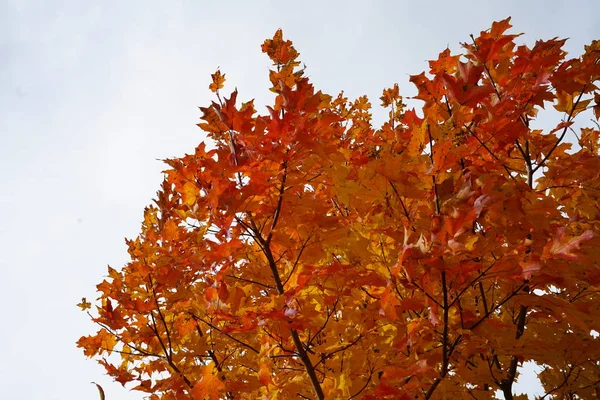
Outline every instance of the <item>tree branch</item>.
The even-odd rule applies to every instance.
[[[513,400],[512,390],[512,386],[514,382],[516,375],[518,363],[518,358],[516,355],[512,355],[508,371],[507,377],[500,382],[500,388],[504,394],[505,400]],[[517,326],[516,337],[517,341],[523,335],[526,321],[526,316],[528,308],[527,306],[521,305],[517,321]]]
[[[545,157],[542,160],[533,170],[534,174],[539,168],[543,167],[545,163],[563,140],[566,134],[568,129],[568,124],[563,130],[561,135]],[[577,107],[585,90],[588,85],[584,85],[581,92],[578,97],[571,110],[569,114],[566,123],[570,122]]]
[[[279,190],[279,195],[277,205],[273,215],[274,215],[270,230],[267,237],[265,241],[267,245],[270,244],[273,234],[274,230],[276,226],[281,212],[284,192],[286,179],[287,175],[287,163],[285,160],[283,163],[283,175],[281,180],[281,184]]]
[[[446,376],[448,372],[449,362],[449,341],[448,343],[449,313],[450,306],[448,303],[448,294],[446,278],[446,272],[442,270],[441,274],[443,297],[443,322],[442,345],[442,363],[440,369],[439,377],[435,379],[432,385],[426,393],[425,398],[428,399],[432,396],[437,387]],[[454,347],[459,342],[455,342]]]
[[[438,215],[441,213],[441,209],[439,196],[438,191],[436,179],[435,175],[432,175],[432,179],[434,192],[436,214]],[[433,152],[433,141],[429,124],[427,124],[427,129],[429,140],[430,153],[429,156],[431,161],[432,167],[432,169],[434,165]]]
[[[411,226],[412,231],[415,232],[416,230],[411,220],[410,216],[406,207],[397,189],[392,181],[388,177],[388,180],[402,207],[404,215],[406,216],[408,222]]]
[[[197,322],[200,321],[227,337],[239,344],[247,348],[257,354],[261,353],[260,352],[260,351],[249,344],[242,341],[234,337],[228,333],[222,331],[222,330],[215,326],[211,323],[197,316],[190,312],[187,313]]]
[[[309,377],[315,393],[319,400],[324,400],[324,393],[316,374],[315,368],[310,359],[297,331],[294,329],[290,329],[290,333],[293,342],[296,348],[297,353],[305,367],[306,372]],[[256,226],[251,219],[251,224],[255,237],[263,252],[266,258],[274,280],[277,291],[280,295],[284,295],[284,287],[280,275],[278,271],[276,262],[271,251],[270,244],[256,229]],[[282,207],[280,202],[278,207]],[[273,224],[272,229],[275,228]]]

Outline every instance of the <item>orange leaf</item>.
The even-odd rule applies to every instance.
[[[212,83],[209,85],[209,89],[213,92],[217,92],[220,89],[224,87],[225,78],[225,74],[221,74],[220,70],[218,68],[215,73],[211,74],[212,79]]]
[[[265,363],[261,363],[260,365],[259,372],[259,380],[263,385],[267,386],[273,384],[273,382],[271,376],[271,371]]]
[[[266,39],[262,46],[262,51],[268,55],[275,65],[285,65],[296,60],[299,54],[292,45],[292,42],[288,40],[283,41],[283,34],[281,29],[278,29],[272,39]]]
[[[201,367],[202,375],[202,379],[193,386],[192,393],[194,400],[220,400],[220,392],[223,390],[225,386],[221,380],[215,375],[216,371],[213,364]]]
[[[555,236],[552,242],[545,246],[544,251],[544,257],[547,258],[553,257],[557,258],[561,258],[565,260],[577,260],[577,254],[573,252],[577,250],[582,242],[589,240],[594,237],[594,232],[591,230],[587,230],[577,237],[565,237],[565,227],[560,227],[556,232]]]

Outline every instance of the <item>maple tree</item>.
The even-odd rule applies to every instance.
[[[96,357],[114,379],[123,384],[133,382],[152,399],[358,398],[373,399],[491,399],[500,390],[506,399],[526,397],[513,395],[513,385],[524,362],[531,361],[540,366],[539,378],[546,393],[541,398],[597,398],[600,385],[600,126],[574,129],[575,118],[591,108],[597,121],[600,116],[600,41],[593,41],[580,57],[567,59],[562,40],[537,41],[534,46],[516,45],[508,20],[498,22],[465,45],[463,55],[452,55],[448,48],[429,64],[430,72],[410,77],[423,104],[419,112],[406,107],[397,85],[383,91],[382,106],[389,110],[389,119],[379,128],[372,127],[371,104],[365,96],[352,101],[316,91],[300,67],[299,54],[280,30],[261,47],[274,64],[269,76],[275,98],[266,115],[258,115],[252,101],[238,104],[236,91],[223,98],[225,75],[217,71],[210,86],[217,99],[202,110],[201,127],[213,144],[200,143],[193,154],[165,161],[169,165],[154,204],[146,208],[140,236],[127,242],[131,261],[119,271],[109,267],[108,278],[97,286],[100,295],[93,320],[100,330],[78,341],[87,356]],[[545,131],[533,127],[538,114],[551,106],[556,110],[557,127]],[[566,139],[571,133],[579,145],[575,148]],[[87,310],[92,305],[83,298],[80,308]]]

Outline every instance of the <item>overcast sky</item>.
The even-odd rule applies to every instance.
[[[512,16],[513,31],[527,33],[519,40],[532,44],[537,38],[570,37],[566,49],[577,56],[592,39],[600,39],[600,1],[381,1],[122,1],[1,0],[0,5],[0,239],[0,302],[2,309],[0,328],[0,387],[2,399],[51,400],[98,399],[92,380],[104,386],[108,400],[143,399],[143,393],[129,391],[105,376],[103,368],[85,357],[74,341],[96,329],[75,305],[82,297],[95,298],[95,285],[104,278],[107,263],[116,268],[128,261],[123,238],[137,236],[144,206],[150,202],[161,181],[162,159],[191,152],[204,136],[195,125],[200,117],[197,107],[213,99],[207,88],[211,74],[218,66],[228,77],[227,90],[237,86],[242,100],[255,99],[258,107],[268,103],[268,58],[260,52],[260,44],[280,27],[295,44],[316,88],[335,95],[343,89],[350,98],[366,93],[376,105],[382,89],[398,82],[404,95],[415,94],[407,78],[428,68],[426,62],[448,46],[456,53],[460,44],[498,20]]]

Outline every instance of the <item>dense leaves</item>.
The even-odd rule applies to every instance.
[[[382,106],[389,109],[389,119],[378,130],[371,125],[371,104],[365,96],[353,101],[316,91],[300,67],[299,54],[279,31],[261,47],[274,64],[269,77],[275,98],[266,115],[257,114],[253,102],[239,103],[237,91],[222,97],[226,76],[217,70],[210,86],[217,99],[202,110],[200,127],[209,137],[190,154],[170,161],[154,205],[146,208],[140,236],[127,242],[131,261],[122,270],[109,269],[108,278],[97,286],[100,293],[93,319],[100,331],[77,342],[88,356],[96,356],[120,384],[131,382],[151,399],[362,398],[368,399],[461,398],[491,399],[499,389],[508,400],[524,361],[537,362],[546,398],[595,398],[600,382],[600,202],[599,125],[576,129],[575,117],[599,117],[600,42],[594,41],[579,58],[566,59],[562,39],[539,41],[531,48],[516,44],[507,18],[464,45],[465,55],[451,55],[447,49],[429,63],[430,71],[411,77],[423,109],[407,109],[397,84],[382,92]],[[535,118],[548,109],[557,126],[539,130]],[[84,298],[79,305],[84,310],[90,306]]]

